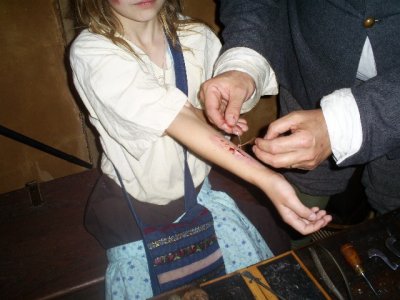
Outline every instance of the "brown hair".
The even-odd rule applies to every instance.
[[[112,12],[111,8],[107,0],[75,0],[75,5],[78,22],[80,26],[87,28],[94,33],[100,34],[110,39],[113,43],[134,53],[134,52],[130,45],[121,37],[123,34],[123,29],[121,24],[117,18]],[[177,31],[180,30],[181,25],[192,23],[193,19],[183,19],[178,17],[182,12],[182,0],[165,0],[165,2],[159,13],[159,19],[167,36],[173,43],[174,46],[178,40]]]

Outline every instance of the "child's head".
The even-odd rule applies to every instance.
[[[124,29],[117,16],[117,12],[114,7],[118,7],[120,5],[144,3],[144,0],[76,0],[77,17],[81,25],[88,28],[91,32],[103,35],[111,40],[116,44],[132,50],[124,40],[120,38],[124,33]],[[156,0],[161,6],[158,13],[158,17],[167,35],[175,42],[177,38],[177,31],[180,23],[186,23],[179,20],[179,16],[182,12],[182,7],[181,0]]]

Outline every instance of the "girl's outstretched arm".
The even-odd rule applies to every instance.
[[[285,222],[301,233],[308,234],[316,231],[323,227],[331,220],[331,216],[327,215],[325,211],[317,208],[308,208],[301,203],[292,187],[281,174],[276,173],[262,164],[232,143],[212,127],[206,123],[206,121],[195,112],[195,109],[189,104],[184,106],[173,122],[170,125],[167,130],[167,134],[186,146],[193,152],[200,156],[204,159],[216,164],[260,188],[272,201]]]

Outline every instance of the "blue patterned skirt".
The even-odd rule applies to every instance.
[[[259,262],[273,256],[272,252],[264,240],[256,229],[237,207],[233,199],[229,197],[226,193],[212,190],[208,181],[206,178],[197,198],[198,202],[209,209],[214,219],[214,225],[219,244],[222,252],[227,274]],[[106,299],[125,299],[123,300],[138,299],[143,300],[153,296],[144,245],[142,241],[137,241],[106,250],[109,263],[106,273]]]

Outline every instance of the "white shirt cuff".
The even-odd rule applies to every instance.
[[[337,164],[339,164],[349,157],[358,152],[361,146],[363,138],[362,133],[362,128],[360,116],[357,104],[351,91],[351,89],[347,88],[343,89],[337,90],[321,99],[321,106],[328,130],[331,144],[332,152]]]
[[[257,52],[249,48],[241,47],[236,47],[228,50],[219,57],[214,68],[214,76],[224,72],[233,70],[245,72],[252,77],[256,85],[255,91],[249,99],[244,102],[241,112],[243,113],[248,111],[255,106],[262,95],[276,95],[278,92],[278,86],[274,72],[265,58]]]

